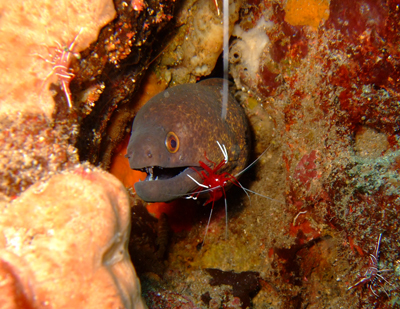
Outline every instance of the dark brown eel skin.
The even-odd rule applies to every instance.
[[[237,175],[246,165],[248,160],[250,147],[249,129],[248,124],[244,111],[231,94],[229,94],[226,120],[222,118],[222,79],[213,78],[205,80],[195,84],[184,84],[167,89],[149,100],[137,114],[132,125],[132,132],[127,151],[130,167],[135,170],[139,170],[147,172],[146,180],[135,184],[135,190],[139,197],[148,202],[167,202],[182,197],[188,197],[198,186],[188,175],[194,177],[200,184],[203,180],[192,168],[200,170],[199,160],[213,168],[213,164],[206,159],[206,157],[217,164],[224,159],[223,155],[217,143],[224,144],[228,152],[229,162],[219,171]]]

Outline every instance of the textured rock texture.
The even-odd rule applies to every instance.
[[[141,300],[139,282],[133,269],[127,249],[130,226],[130,209],[128,197],[124,188],[118,180],[109,174],[97,169],[92,169],[86,166],[79,166],[69,171],[56,175],[46,182],[39,182],[32,186],[18,198],[7,204],[3,204],[0,211],[0,307],[6,308],[145,308]]]
[[[75,53],[87,48],[89,44],[96,40],[100,29],[115,17],[115,9],[112,1],[84,1],[80,0],[66,1],[51,1],[47,0],[31,1],[16,0],[18,1],[1,1],[0,8],[2,15],[0,32],[2,39],[2,45],[0,49],[0,101],[0,116],[5,115],[9,116],[22,113],[43,113],[49,118],[53,112],[54,101],[48,89],[51,83],[57,81],[57,76],[52,73],[54,61],[57,53],[56,49],[62,49],[72,43],[77,35],[81,31],[73,51]]]

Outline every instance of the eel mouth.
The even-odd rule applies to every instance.
[[[150,166],[152,167],[147,167],[139,169],[138,170],[146,173],[147,175],[144,181],[150,181],[167,180],[175,177],[186,171],[188,169],[193,169],[190,167],[183,167],[169,168],[165,168],[158,166]]]
[[[166,202],[171,201],[180,197],[186,197],[194,191],[202,181],[201,177],[198,172],[203,169],[200,167],[187,167],[165,168],[158,166],[150,166],[147,167],[135,169],[146,173],[147,175],[144,181],[137,182],[134,186],[136,192],[140,198],[147,202]]]

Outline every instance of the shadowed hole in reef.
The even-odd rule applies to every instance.
[[[136,110],[135,101],[142,81],[149,67],[159,55],[165,46],[165,42],[174,35],[177,30],[176,19],[171,18],[181,5],[181,2],[170,2],[166,3],[157,1],[146,3],[146,10],[139,10],[127,9],[127,3],[122,1],[115,1],[114,5],[117,13],[115,19],[103,28],[100,32],[97,41],[91,44],[89,48],[80,53],[79,68],[74,69],[75,76],[71,83],[71,89],[75,102],[75,111],[79,119],[80,131],[79,135],[74,143],[78,150],[81,161],[88,161],[97,166],[108,169],[112,154],[115,149],[122,140],[126,132],[130,127]],[[154,14],[158,12],[163,14]]]
[[[211,299],[212,299],[209,292],[207,292],[203,294],[202,293],[201,298],[202,302],[206,305],[209,306]]]
[[[259,280],[260,280],[259,273],[250,271],[240,272],[242,273],[236,273],[232,271],[224,271],[217,269],[211,268],[207,268],[206,271],[213,277],[210,281],[210,286],[224,285],[228,285],[232,286],[232,293],[234,297],[238,297],[242,303],[242,308],[251,308],[251,299],[255,297],[259,291],[261,287]]]
[[[300,239],[303,239],[305,235],[300,229],[296,238],[296,244],[288,248],[280,248],[273,250],[284,263],[281,263],[283,267],[279,275],[286,281],[293,285],[298,286],[302,286],[301,272],[301,268],[300,261],[297,255],[299,251],[305,249],[309,249],[316,244],[332,236],[327,236],[314,239],[306,243],[302,244],[300,243]]]

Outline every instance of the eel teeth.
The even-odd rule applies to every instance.
[[[153,169],[153,167],[149,167],[148,169],[147,167],[147,173],[151,174],[150,175],[149,181],[150,179],[150,181],[154,180]]]

